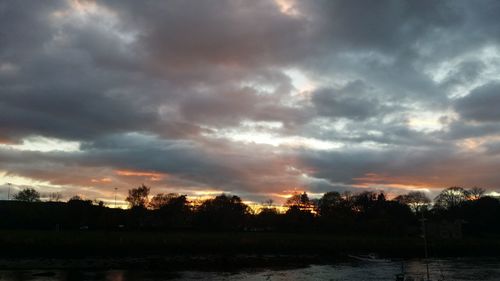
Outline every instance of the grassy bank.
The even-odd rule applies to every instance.
[[[393,238],[369,236],[335,236],[326,234],[308,233],[250,233],[246,232],[228,233],[213,233],[175,232],[171,233],[153,232],[130,232],[78,231],[57,232],[53,231],[0,231],[0,257],[82,257],[95,256],[104,257],[143,256],[158,255],[162,256],[185,255],[312,255],[340,257],[350,253],[357,253],[376,252],[386,256],[397,257],[418,257],[423,255],[423,249],[422,240],[418,238]],[[500,250],[500,239],[494,238],[472,239],[467,239],[431,241],[429,247],[431,255],[441,256],[499,255]]]

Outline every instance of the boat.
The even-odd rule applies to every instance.
[[[424,243],[424,251],[425,259],[424,259],[426,267],[426,278],[422,277],[418,280],[421,281],[433,281],[430,277],[429,263],[428,258],[429,260],[428,250],[426,230],[425,219],[422,212],[421,225],[422,223],[422,236]],[[414,277],[410,276],[407,275],[404,268],[404,263],[402,263],[401,266],[401,273],[397,274],[396,275],[396,281],[418,281]],[[434,279],[434,280],[439,281],[445,281],[444,276],[440,275],[442,276],[438,279]]]
[[[385,263],[390,262],[390,260],[377,257],[379,256],[373,253],[369,253],[371,254],[363,255],[349,255],[347,256],[356,260],[366,262],[381,263]]]

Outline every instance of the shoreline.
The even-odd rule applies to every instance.
[[[312,264],[324,264],[334,262],[338,262],[341,260],[327,259],[316,256],[306,255],[209,255],[187,256],[173,256],[127,257],[115,258],[103,257],[71,258],[26,258],[0,259],[0,270],[29,270],[33,269],[42,270],[107,270],[120,269],[149,270],[180,271],[189,270],[212,271],[231,271],[246,268],[274,267],[279,268],[295,268],[306,267]]]
[[[355,265],[372,264],[368,262],[357,261],[348,257],[338,258],[319,256],[305,255],[207,255],[201,256],[163,256],[109,258],[105,257],[68,258],[28,258],[0,259],[0,271],[17,271],[30,270],[46,272],[72,270],[93,270],[97,271],[118,270],[146,270],[172,272],[193,271],[220,272],[234,272],[249,269],[290,269],[305,268],[314,265],[333,265],[344,264]],[[464,257],[432,258],[429,260],[449,260],[478,259],[483,260],[498,261],[500,257],[476,257],[462,256]],[[403,262],[407,262],[422,259],[416,258],[394,258],[386,262],[376,264],[387,265]]]

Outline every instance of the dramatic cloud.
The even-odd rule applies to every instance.
[[[364,91],[365,91],[364,86],[361,82],[353,82],[338,90],[332,89],[319,89],[313,93],[312,101],[319,115],[321,116],[345,118],[362,120],[376,115],[382,112],[377,100],[375,100],[368,95],[363,95]]]
[[[154,191],[180,192],[195,196],[213,195],[218,192],[231,192],[253,201],[282,198],[295,190],[306,190],[316,194],[332,190],[382,189],[394,194],[416,189],[434,192],[451,185],[476,185],[500,192],[500,179],[495,168],[499,165],[500,122],[500,19],[500,4],[495,1],[343,1],[268,0],[166,1],[114,1],[62,0],[45,3],[29,1],[0,1],[0,187],[0,198],[4,198],[7,182],[14,190],[31,185],[45,192],[61,191],[66,197],[76,194],[110,201],[116,187],[122,198],[126,190],[142,183],[151,185]]]
[[[470,94],[456,101],[456,111],[466,120],[481,122],[491,122],[500,121],[500,112],[498,109],[498,105],[500,105],[500,83],[492,83],[483,85],[471,91]]]

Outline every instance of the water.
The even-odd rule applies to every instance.
[[[137,281],[184,280],[246,280],[250,281],[271,280],[339,280],[345,281],[358,280],[395,280],[394,275],[401,272],[401,262],[390,262],[381,264],[356,262],[346,262],[326,265],[314,265],[298,268],[249,268],[228,272],[187,271],[175,272],[170,271],[122,270],[95,271],[91,270],[61,270],[57,271],[39,270],[18,270],[0,271],[0,281],[19,281],[23,280],[38,281],[82,281],[87,280],[97,281],[101,280],[112,281]],[[437,281],[439,276],[449,281],[476,280],[500,280],[500,259],[445,259],[430,261],[431,279]],[[417,278],[425,276],[425,264],[418,260],[404,261],[406,272]]]

